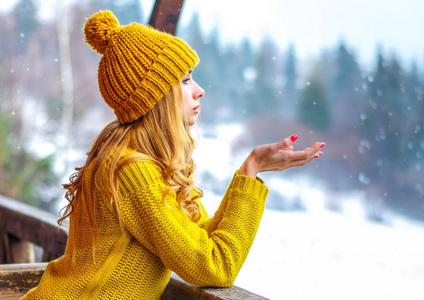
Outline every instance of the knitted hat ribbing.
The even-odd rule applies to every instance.
[[[84,30],[86,42],[98,53],[103,55],[100,61],[98,71],[98,82],[101,94],[105,101],[114,111],[120,123],[129,123],[135,121],[152,109],[157,102],[165,96],[177,82],[186,75],[189,70],[194,68],[199,61],[197,54],[186,42],[172,35],[159,31],[148,26],[136,23],[120,26],[118,21],[111,11],[102,11],[95,14],[87,20]]]

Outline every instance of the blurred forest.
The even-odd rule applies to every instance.
[[[247,38],[240,44],[221,44],[218,29],[207,33],[202,31],[198,15],[193,15],[189,25],[179,27],[177,34],[187,40],[199,54],[201,62],[194,72],[194,79],[207,91],[202,105],[201,126],[212,136],[215,126],[224,122],[245,124],[245,132],[234,140],[233,152],[262,143],[274,142],[290,134],[298,134],[300,147],[317,140],[326,142],[327,147],[319,167],[306,170],[319,180],[325,181],[333,191],[362,190],[366,193],[371,218],[379,219],[381,209],[388,208],[424,220],[424,166],[422,160],[424,152],[424,68],[413,61],[406,63],[392,51],[389,55],[377,45],[374,66],[360,66],[353,46],[341,41],[332,48],[322,50],[318,57],[301,60],[296,57],[296,45],[290,44],[284,49],[279,48],[273,40],[265,38],[260,45],[253,45]],[[79,0],[67,6],[58,4],[56,19],[48,20],[38,19],[38,8],[33,0],[19,0],[11,11],[1,14],[0,34],[0,193],[45,209],[55,211],[54,205],[63,192],[58,189],[73,167],[83,164],[84,154],[93,138],[106,123],[113,119],[113,114],[102,100],[97,87],[97,66],[99,57],[84,41],[82,30],[85,19],[100,9],[109,9],[115,12],[122,25],[135,21],[145,23],[149,12],[143,12],[138,0],[120,1],[118,6],[113,0]]]

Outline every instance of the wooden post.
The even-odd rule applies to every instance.
[[[35,260],[34,247],[32,242],[21,240],[13,236],[9,235],[9,239],[11,255],[12,260],[11,263],[35,263]]]
[[[4,226],[0,223],[0,264],[4,264],[8,263],[8,264],[12,263],[12,255],[10,246],[9,239],[7,232],[4,230]]]
[[[175,34],[178,21],[181,11],[183,3],[183,0],[156,0],[151,16],[149,23],[151,26],[160,30],[164,31],[173,35]]]

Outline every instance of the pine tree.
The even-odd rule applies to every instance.
[[[289,46],[287,53],[284,70],[285,79],[284,90],[288,92],[289,93],[295,92],[296,88],[297,72],[296,68],[297,66],[295,47],[293,43],[292,42]]]
[[[361,82],[361,72],[357,63],[355,57],[347,48],[344,42],[340,42],[337,51],[336,62],[337,68],[335,81],[334,87],[338,94],[344,94],[349,92],[353,88],[357,87]]]
[[[408,165],[413,168],[424,171],[424,165],[420,165],[424,154],[424,84],[420,78],[417,64],[415,61],[412,65],[410,73],[407,76],[405,89],[407,102],[402,113],[405,121],[404,126],[405,130],[404,134],[407,138]]]
[[[265,39],[262,43],[254,65],[255,77],[253,88],[244,98],[247,116],[251,116],[258,114],[281,115],[281,111],[279,111],[279,105],[278,100],[279,100],[277,88],[278,80],[278,68],[279,58],[277,52],[277,45],[270,39]]]
[[[239,56],[240,54],[241,59],[240,64],[245,67],[243,68],[249,67],[253,67],[255,58],[255,55],[253,47],[250,40],[249,39],[245,37],[242,41],[240,47]]]
[[[331,96],[332,110],[333,121],[344,129],[344,130],[359,133],[360,117],[363,107],[362,99],[364,99],[364,90],[362,83],[361,71],[357,62],[354,56],[347,48],[345,44],[341,42],[338,47],[335,64],[335,75],[332,83],[333,87],[333,92]]]
[[[291,43],[288,48],[285,61],[284,70],[284,77],[283,96],[280,102],[280,109],[283,113],[283,118],[286,120],[293,120],[295,117],[297,96],[297,89],[296,85],[297,77],[297,62],[296,58],[295,47],[293,43]]]
[[[248,108],[246,99],[251,92],[252,94],[254,87],[254,82],[256,78],[256,72],[254,67],[255,61],[255,53],[252,45],[249,39],[244,38],[239,46],[226,50],[225,61],[229,64],[231,72],[227,75],[227,83],[230,89],[229,98],[231,102],[233,114],[236,118],[236,120],[240,120],[244,121],[250,117],[247,113]]]
[[[308,78],[308,82],[301,92],[299,101],[298,112],[298,117],[299,121],[319,130],[324,131],[328,129],[331,123],[327,89],[324,83],[319,65],[317,64],[313,69]]]
[[[373,157],[367,163],[370,173],[374,179],[396,169],[405,165],[406,159],[401,150],[405,145],[405,141],[402,135],[402,110],[405,103],[402,91],[403,81],[403,74],[398,62],[394,57],[389,63],[384,59],[383,55],[380,51],[378,54],[376,69],[371,77],[368,90],[369,94],[369,105],[364,118],[364,126],[362,126],[362,136],[365,137],[370,144],[375,157]]]

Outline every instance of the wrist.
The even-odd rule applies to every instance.
[[[255,160],[252,156],[252,154],[248,156],[248,157],[244,162],[240,168],[238,174],[241,175],[250,176],[248,177],[256,178],[259,169],[258,168]]]

